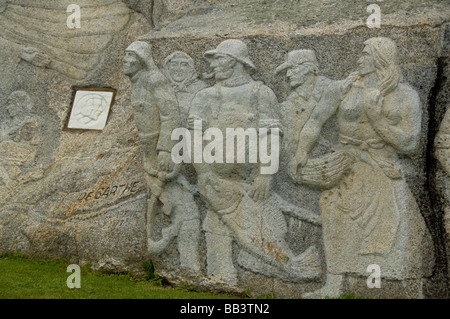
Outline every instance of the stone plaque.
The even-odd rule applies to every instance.
[[[85,130],[103,130],[109,117],[111,106],[113,105],[116,92],[114,89],[100,88],[89,88],[87,89],[76,89],[70,114],[66,125],[66,129]]]

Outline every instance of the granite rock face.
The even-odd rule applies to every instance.
[[[449,207],[448,200],[448,61],[450,8],[443,1],[411,1],[406,8],[397,1],[381,2],[381,28],[367,28],[366,1],[286,2],[254,0],[238,2],[220,1],[81,1],[81,28],[68,30],[66,24],[68,3],[52,1],[37,5],[27,0],[10,0],[0,10],[0,62],[3,74],[0,84],[1,125],[0,146],[0,253],[17,251],[37,257],[69,257],[73,263],[92,262],[94,269],[110,272],[143,271],[141,262],[152,260],[158,274],[174,284],[187,281],[202,290],[237,292],[248,290],[254,295],[273,292],[279,298],[322,298],[348,292],[375,298],[428,298],[448,296]],[[75,87],[115,88],[118,92],[106,126],[102,131],[64,131]],[[224,136],[227,128],[247,130],[249,142],[254,136],[257,143],[229,156]],[[381,289],[367,287],[370,265],[380,266]],[[183,160],[193,159],[193,163],[174,162],[174,146],[183,149]],[[269,151],[264,161],[250,161],[251,154],[264,154],[263,144]],[[193,140],[207,136],[199,152]],[[177,127],[185,138],[183,143],[172,134]],[[247,162],[239,162],[240,155],[248,155]],[[269,157],[278,149],[279,157]]]

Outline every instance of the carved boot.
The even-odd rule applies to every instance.
[[[326,281],[325,286],[313,292],[306,293],[302,295],[302,299],[323,299],[327,297],[332,298],[337,298],[342,294],[343,290],[343,275],[338,275],[327,273],[327,277]]]

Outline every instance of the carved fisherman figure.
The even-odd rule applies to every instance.
[[[240,248],[237,261],[242,267],[269,275],[274,275],[289,280],[295,280],[315,277],[320,274],[317,252],[312,248],[298,256],[294,256],[284,239],[287,229],[283,214],[270,198],[272,175],[261,175],[260,170],[261,163],[235,163],[193,163],[197,173],[200,192],[207,201],[208,211],[203,224],[206,236],[207,262],[207,273],[210,280],[228,286],[237,285],[237,272],[233,263],[233,241]],[[256,69],[249,56],[246,44],[239,40],[225,40],[214,50],[207,51],[204,56],[208,59],[217,83],[212,87],[199,91],[192,101],[190,110],[189,125],[191,129],[199,130],[194,121],[202,123],[202,128],[217,128],[224,132],[229,128],[279,128],[278,104],[276,96],[271,89],[259,82],[254,81],[249,73]]]
[[[286,62],[282,63],[275,71],[275,75],[285,71],[290,85],[293,90],[286,99],[280,106],[283,119],[283,124],[286,129],[284,133],[284,137],[286,146],[286,153],[290,155],[296,153],[298,142],[298,132],[300,132],[326,89],[333,81],[325,77],[318,75],[319,67],[314,51],[305,49],[301,50],[295,50],[288,53]]]
[[[132,84],[132,103],[135,121],[144,154],[144,167],[149,196],[147,216],[147,226],[149,251],[153,258],[165,251],[172,240],[178,236],[178,246],[180,253],[181,269],[196,274],[200,269],[198,254],[199,218],[197,208],[190,193],[184,189],[185,180],[179,175],[179,167],[173,164],[170,154],[172,146],[171,135],[172,130],[179,126],[179,114],[178,105],[175,93],[169,82],[156,66],[151,56],[151,49],[148,43],[140,41],[135,41],[125,51],[125,56],[123,60],[125,74],[130,77]],[[161,202],[163,213],[170,217],[172,222],[170,226],[162,229],[162,238],[156,242],[152,238]]]
[[[413,297],[421,297],[421,279],[428,268],[423,259],[422,249],[432,249],[428,244],[427,229],[416,202],[407,185],[399,166],[397,154],[413,154],[418,144],[421,126],[421,113],[420,102],[417,92],[404,82],[398,64],[398,56],[395,42],[386,38],[373,38],[366,41],[362,56],[358,62],[359,70],[344,81],[336,82],[333,88],[327,91],[300,133],[298,150],[290,165],[291,175],[296,181],[322,189],[320,204],[327,272],[326,286],[307,296],[312,297],[338,296],[342,291],[344,274],[353,274],[367,277],[367,266],[373,264],[380,265],[382,278],[401,280],[417,288]],[[325,122],[334,114],[337,114],[340,150],[319,159],[309,159],[310,152],[317,140]]]

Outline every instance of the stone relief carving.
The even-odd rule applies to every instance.
[[[442,121],[438,132],[435,139],[435,156],[438,161],[440,165],[446,173],[445,184],[444,188],[446,201],[445,210],[445,217],[444,215],[446,233],[450,233],[450,172],[450,111],[447,110]]]
[[[67,125],[68,128],[81,129],[88,129],[101,130],[105,127],[114,95],[114,91],[102,91],[98,90],[94,91],[86,91],[81,89],[76,91],[71,113]]]
[[[286,222],[276,200],[276,196],[272,196],[271,184],[273,176],[260,174],[259,164],[211,164],[193,163],[197,173],[199,189],[207,204],[208,210],[203,223],[206,239],[207,278],[213,282],[231,286],[236,285],[238,278],[233,258],[233,242],[239,246],[238,265],[252,271],[292,281],[315,278],[321,273],[316,248],[311,247],[298,256],[293,253],[284,239],[287,231]],[[191,130],[195,130],[194,121],[202,121],[203,129],[214,127],[225,132],[226,128],[259,128],[263,127],[280,128],[277,99],[273,91],[262,83],[252,79],[251,74],[255,67],[249,56],[248,49],[244,42],[232,39],[224,41],[214,50],[207,51],[204,55],[208,60],[213,71],[216,82],[215,86],[198,91],[191,104],[188,123]]]
[[[195,94],[202,89],[206,88],[206,83],[199,79],[194,67],[194,62],[190,56],[183,52],[177,51],[169,55],[164,61],[163,68],[163,72],[169,80],[175,90],[180,110],[180,116],[183,122],[187,120],[189,112],[190,104]]]
[[[43,174],[43,167],[34,167],[34,161],[39,143],[42,137],[40,124],[37,119],[33,118],[25,121],[21,127],[13,140],[5,140],[0,143],[0,187],[4,186],[8,189],[14,188],[21,184],[42,178]]]
[[[101,55],[111,42],[115,33],[124,29],[129,21],[130,11],[125,4],[117,0],[102,0],[98,1],[88,0],[76,3],[83,7],[82,20],[83,27],[74,31],[65,27],[67,18],[67,6],[74,3],[70,1],[48,2],[38,2],[31,0],[11,0],[0,5],[0,46],[5,49],[0,57],[0,64],[7,75],[13,75],[18,62],[22,59],[40,67],[47,67],[57,71],[70,78],[80,80],[85,78],[101,61]],[[1,81],[4,85],[8,85],[7,81]]]
[[[383,278],[400,281],[415,288],[409,292],[412,297],[422,297],[422,277],[429,275],[432,248],[427,228],[401,170],[398,155],[413,155],[417,148],[421,126],[421,107],[417,92],[404,81],[399,67],[396,44],[388,38],[374,38],[367,40],[356,70],[343,80],[335,81],[319,75],[319,66],[314,51],[305,49],[291,51],[274,73],[285,72],[292,91],[284,102],[279,104],[274,92],[263,83],[252,78],[255,67],[244,42],[233,39],[224,41],[215,48],[204,53],[216,82],[210,87],[197,78],[192,57],[178,50],[166,57],[161,72],[155,65],[148,42],[135,41],[125,50],[124,73],[131,78],[134,118],[142,146],[148,193],[147,227],[149,251],[153,259],[170,252],[170,243],[177,241],[181,278],[195,278],[211,285],[228,288],[238,287],[241,269],[294,283],[317,279],[322,275],[321,260],[314,243],[300,251],[293,249],[285,237],[291,229],[287,222],[291,218],[321,227],[326,269],[326,283],[318,290],[303,294],[307,298],[337,297],[343,292],[344,275],[367,276],[367,267],[372,264],[380,265]],[[170,154],[172,129],[186,124],[194,137],[212,127],[224,131],[228,128],[277,128],[282,132],[287,153],[291,155],[289,174],[295,182],[320,191],[320,219],[285,201],[273,189],[274,175],[261,174],[261,163],[193,163],[197,185],[189,183],[179,165],[171,162]],[[323,139],[324,126],[334,116],[337,120],[337,146]],[[318,142],[326,145],[329,153],[314,158],[312,150]],[[207,208],[205,213],[201,212],[196,193]],[[201,251],[203,240],[206,249]]]
[[[138,132],[144,155],[144,167],[148,190],[147,232],[148,236],[148,248],[151,255],[156,258],[165,251],[171,242],[178,236],[178,248],[180,256],[180,268],[190,274],[197,274],[200,270],[199,250],[200,222],[199,212],[195,203],[188,183],[179,173],[181,168],[172,162],[170,154],[172,145],[171,132],[180,124],[178,104],[174,89],[156,66],[152,58],[150,45],[145,42],[135,41],[125,51],[125,56],[123,60],[125,75],[130,77],[132,84],[132,104],[134,112],[134,119]],[[162,215],[171,218],[171,224],[162,229],[158,239],[154,239],[157,221]]]
[[[33,100],[27,92],[23,91],[13,91],[8,97],[6,101],[6,109],[8,117],[5,120],[1,127],[0,141],[6,139],[13,139],[17,133],[19,129],[26,120],[32,117],[32,113],[34,105]]]
[[[284,133],[285,145],[285,152],[289,154],[294,154],[297,149],[299,141],[298,140],[299,134],[320,99],[332,81],[324,76],[319,75],[319,67],[315,53],[313,50],[302,49],[289,52],[285,62],[277,67],[274,74],[285,73],[292,91],[284,102],[280,106],[282,113],[283,124],[286,129]],[[322,139],[325,143],[330,144]]]
[[[407,185],[397,160],[397,154],[411,154],[415,151],[419,138],[421,126],[421,113],[420,102],[417,92],[404,82],[399,68],[396,44],[388,38],[372,38],[364,42],[365,46],[358,64],[358,70],[344,80],[332,83],[314,109],[299,135],[297,151],[290,164],[290,174],[295,181],[322,189],[320,204],[327,273],[327,280],[324,287],[304,297],[339,296],[342,290],[343,275],[347,273],[366,275],[366,267],[371,264],[379,264],[383,278],[420,281],[426,271],[423,251],[429,250],[427,229],[416,202]],[[309,158],[310,151],[318,139],[325,122],[336,114],[338,122],[340,150],[320,158]],[[415,296],[421,296],[420,282]]]

